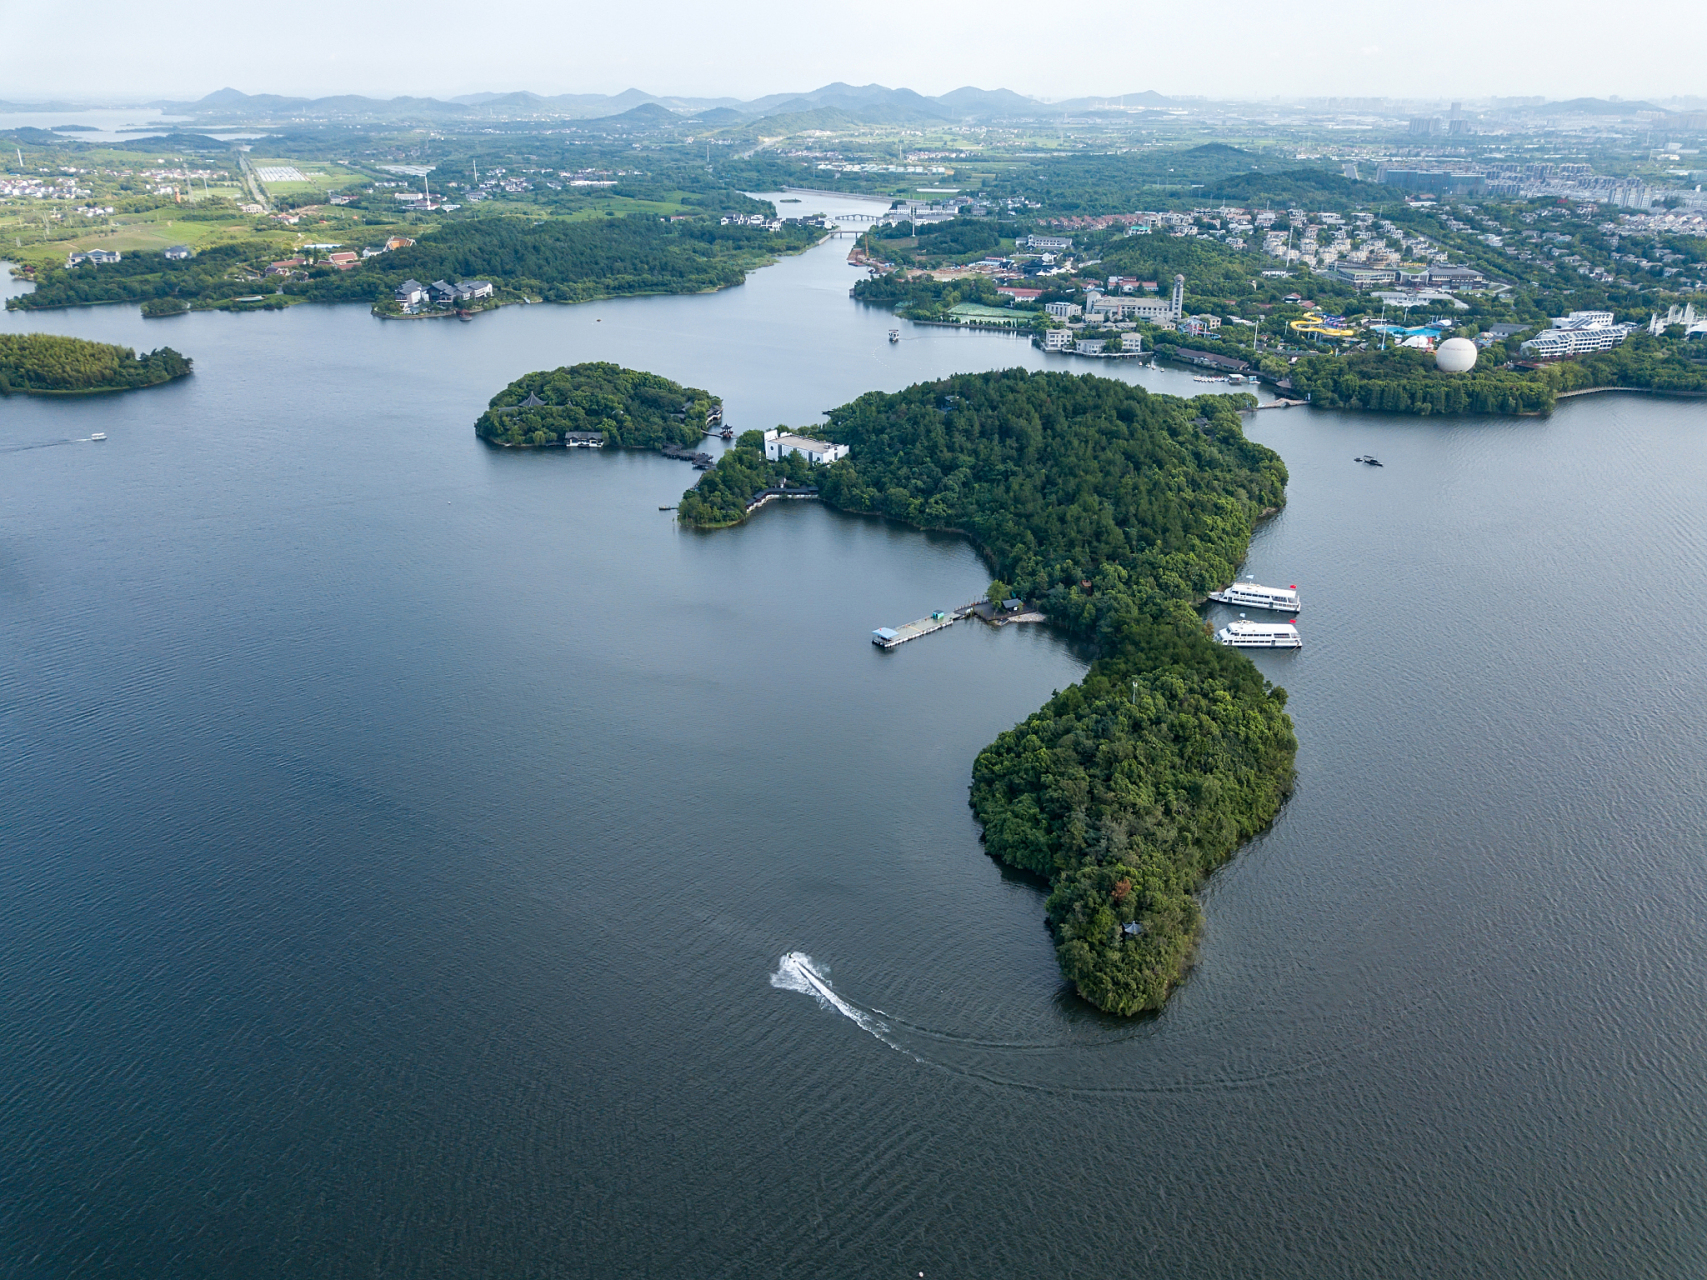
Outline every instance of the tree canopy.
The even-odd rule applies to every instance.
[[[609,445],[650,449],[664,444],[689,445],[701,439],[714,399],[708,391],[687,387],[655,374],[628,369],[610,362],[591,362],[523,375],[494,396],[475,426],[480,438],[511,445],[544,445],[559,442],[570,432],[598,432]],[[523,407],[530,399],[542,402]]]
[[[1189,961],[1201,921],[1192,893],[1204,876],[1271,820],[1291,785],[1295,744],[1282,690],[1270,686],[1244,655],[1213,643],[1194,609],[1196,600],[1235,577],[1258,515],[1283,503],[1286,471],[1276,454],[1244,438],[1237,414],[1248,396],[1203,396],[1189,402],[1098,377],[1010,370],[923,383],[894,394],[870,393],[832,412],[817,433],[850,444],[851,456],[812,473],[825,500],[840,508],[965,533],[981,547],[1006,590],[1036,602],[1060,625],[1098,645],[1088,676],[983,750],[974,766],[971,799],[992,855],[1052,881],[1047,910],[1063,971],[1090,1002],[1122,1015],[1159,1007]],[[684,519],[728,497],[746,499],[769,477],[761,455],[745,441],[682,500]]]
[[[131,348],[56,335],[38,334],[0,335],[0,396],[18,392],[32,394],[80,393],[136,389],[156,385],[189,374],[192,361],[166,346],[139,358]]]
[[[286,286],[286,293],[316,301],[383,301],[408,277],[421,281],[486,279],[503,288],[549,301],[571,303],[612,296],[709,291],[742,283],[745,275],[777,253],[807,247],[818,233],[797,223],[772,233],[760,227],[721,224],[707,217],[670,223],[650,214],[576,221],[489,217],[451,223],[412,245],[369,259],[347,273],[332,269]]]

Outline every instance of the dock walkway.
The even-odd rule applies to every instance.
[[[898,628],[878,628],[872,634],[872,643],[883,649],[892,649],[906,642],[943,629],[975,613],[977,601],[950,610],[939,610],[924,618],[907,623]]]

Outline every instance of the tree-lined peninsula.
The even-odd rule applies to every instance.
[[[43,264],[34,271],[35,289],[7,300],[9,309],[33,310],[111,302],[181,303],[185,309],[225,308],[235,303],[360,302],[384,309],[391,305],[395,288],[407,281],[486,279],[496,287],[498,302],[527,300],[572,303],[619,296],[707,292],[740,284],[749,272],[819,241],[822,229],[795,221],[769,227],[726,223],[708,215],[674,221],[638,214],[625,217],[570,221],[497,216],[450,223],[401,246],[349,264],[294,258],[276,269],[250,245],[219,245],[186,258],[169,258],[160,252],[127,252],[116,263]]]
[[[191,373],[193,362],[168,346],[139,357],[132,348],[54,334],[0,335],[0,396],[16,393],[42,395],[90,394],[131,390],[159,385]]]
[[[920,384],[894,394],[870,393],[833,411],[818,433],[851,445],[851,456],[813,473],[823,500],[845,511],[883,515],[922,528],[961,531],[983,550],[1003,588],[1038,603],[1064,630],[1095,643],[1097,656],[1085,678],[979,753],[970,798],[991,854],[1050,881],[1047,915],[1063,971],[1083,997],[1104,1010],[1127,1015],[1160,1006],[1189,963],[1202,920],[1193,894],[1205,876],[1272,820],[1291,787],[1296,746],[1283,689],[1270,685],[1245,656],[1211,641],[1193,604],[1235,576],[1259,516],[1282,505],[1287,471],[1277,454],[1244,438],[1238,414],[1248,396],[1202,396],[1188,402],[1104,378],[1012,370]],[[791,465],[765,461],[758,433],[747,433],[680,503],[684,522],[717,525]]]

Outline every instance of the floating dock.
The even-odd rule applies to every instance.
[[[909,641],[946,628],[970,613],[974,606],[968,605],[958,609],[934,611],[930,616],[905,624],[898,628],[878,628],[872,634],[872,644],[884,649],[891,649]]]

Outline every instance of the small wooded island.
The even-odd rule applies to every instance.
[[[594,434],[602,445],[647,449],[692,444],[702,439],[709,423],[721,408],[707,391],[685,387],[667,378],[605,362],[591,362],[523,375],[496,395],[474,426],[478,437],[507,447],[564,444],[575,438]]]
[[[132,348],[49,334],[0,335],[0,396],[13,394],[56,395],[96,394],[153,387],[191,373],[192,361],[166,346],[139,357]]]
[[[1094,376],[1012,370],[920,384],[894,394],[870,393],[834,411],[814,434],[851,445],[851,456],[814,468],[798,455],[767,461],[761,432],[747,431],[680,501],[681,521],[702,527],[739,523],[758,493],[783,481],[816,485],[821,499],[838,508],[966,534],[994,566],[998,590],[1036,601],[1056,624],[1096,645],[1097,656],[1085,678],[984,749],[973,767],[971,802],[991,854],[1050,881],[1047,915],[1063,971],[1083,997],[1103,1010],[1128,1015],[1160,1007],[1190,962],[1202,919],[1193,893],[1211,871],[1272,820],[1291,787],[1296,744],[1282,689],[1270,685],[1245,655],[1212,642],[1194,604],[1236,576],[1258,516],[1283,504],[1286,471],[1277,454],[1244,438],[1238,414],[1249,396],[1202,396],[1188,401]],[[600,363],[528,375],[499,393],[477,428],[487,440],[544,445],[572,430],[599,429],[612,444],[661,448],[699,437],[709,396],[654,376]]]

